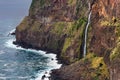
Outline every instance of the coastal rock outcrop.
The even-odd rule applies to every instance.
[[[49,52],[53,52],[57,54],[59,58],[66,66],[63,67],[57,70],[53,70],[52,76],[52,80],[105,80],[119,80],[120,70],[119,66],[120,60],[120,7],[120,1],[118,0],[66,0],[32,0],[32,2],[31,6],[29,10],[29,15],[25,17],[21,23],[17,26],[15,34],[16,34],[16,41],[15,43],[24,47],[28,48],[32,48],[44,50]],[[91,6],[92,15],[91,13],[91,22],[89,26],[88,32],[87,45],[87,56],[83,58],[84,33],[84,32],[87,21],[87,20],[89,12],[89,2]],[[105,75],[104,73],[105,70]]]
[[[87,21],[87,6],[88,8],[87,2],[79,0],[57,0],[49,1],[51,0],[45,0],[47,1],[41,0],[33,0],[29,11],[29,16],[26,16],[24,19],[16,29],[16,43],[25,47],[29,47],[43,50],[47,51],[51,51],[58,54],[61,59],[67,64],[74,62],[82,57],[82,52],[80,55],[80,50],[82,46],[82,41],[84,29],[86,27],[84,27]],[[79,4],[83,4],[82,6]]]

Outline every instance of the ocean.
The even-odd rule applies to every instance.
[[[19,46],[19,47],[13,44],[13,41],[15,41],[15,36],[9,35],[10,32],[14,30],[15,30],[16,26],[21,22],[24,17],[28,15],[29,8],[31,3],[31,0],[0,0],[0,80],[41,80],[41,78],[44,74],[46,72],[50,72],[51,69],[57,69],[61,67],[61,64],[58,64],[58,61],[56,59],[56,55],[52,53],[46,54],[46,52],[40,50],[28,49],[23,48]],[[44,80],[48,80],[47,78]]]

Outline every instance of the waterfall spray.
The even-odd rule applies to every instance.
[[[84,58],[86,55],[87,49],[86,51],[87,43],[87,38],[88,28],[90,23],[92,11],[91,10],[91,4],[89,2],[89,12],[88,17],[87,24],[85,28],[84,39],[84,45],[83,54]]]

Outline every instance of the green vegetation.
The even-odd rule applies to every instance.
[[[71,38],[66,38],[64,44],[62,51],[64,54],[66,50],[71,44]]]
[[[32,0],[31,7],[29,8],[35,8],[32,6],[34,6],[37,0]]]
[[[55,38],[54,43],[51,39],[48,44],[48,48],[53,50],[55,51],[60,48],[59,47],[58,43],[59,45],[57,38],[56,40]]]
[[[85,26],[86,22],[86,18],[83,17],[73,23],[71,25],[68,30],[69,31],[69,35],[72,37],[75,36],[73,37],[77,36],[82,37]],[[76,36],[76,34],[77,34],[77,35]]]
[[[112,51],[111,52],[110,56],[110,60],[113,61],[117,59],[118,58],[120,58],[120,20],[117,18],[113,17],[112,20],[107,20],[101,21],[101,25],[104,26],[110,26],[111,28],[111,26],[115,27],[116,41],[116,45]]]
[[[20,31],[23,31],[29,28],[31,31],[40,31],[41,22],[40,24],[40,22],[36,20],[35,22],[34,20],[27,18],[29,17],[25,17],[22,22],[18,25],[17,29]],[[31,23],[32,23],[32,24],[31,25]],[[32,27],[31,28],[31,26],[32,26]]]
[[[33,23],[31,28],[29,29],[32,31],[40,31],[40,29],[41,23],[37,21],[33,21],[35,22]]]
[[[30,8],[30,14],[31,14],[35,13],[35,9],[36,7],[39,8],[39,0],[32,0],[32,2]]]
[[[66,22],[66,26],[65,24],[64,27],[62,34],[61,32],[62,35],[64,33],[68,35],[64,42],[63,49],[62,47],[62,52],[61,56],[66,59],[67,59],[71,62],[76,62],[74,61],[81,59],[79,58],[80,57],[80,45],[82,44],[82,37],[84,30],[86,22],[86,18],[83,17],[78,20],[74,22]],[[74,55],[75,55],[79,56],[79,57],[70,58],[71,57],[65,57],[63,56],[67,56],[66,52],[68,48],[72,47],[74,45],[79,46],[72,49],[74,49]],[[58,27],[57,25],[57,29],[60,29]],[[60,28],[60,25],[59,26]]]
[[[36,14],[41,8],[45,8],[44,7],[49,5],[51,1],[52,0],[32,0],[32,1],[29,12],[30,15],[36,15]]]
[[[38,6],[43,7],[46,2],[44,1],[46,0],[32,0],[31,8],[35,8],[35,6],[37,6],[40,7]]]
[[[51,32],[55,34],[62,35],[64,34],[71,35],[73,31],[72,29],[74,22],[54,22],[56,23],[52,24],[52,28]]]
[[[109,74],[107,66],[104,62],[103,57],[98,57],[94,54],[93,53],[89,53],[84,59],[82,59],[85,63],[89,63],[90,61],[90,64],[88,68],[90,69],[88,70],[92,70],[94,71],[90,71],[89,75],[94,79],[91,80],[102,80],[102,78],[105,79],[109,79]]]
[[[116,26],[116,27],[120,26],[119,19],[118,19],[114,17],[113,16],[112,20],[105,20],[101,21],[101,26]]]
[[[116,59],[119,58],[120,58],[120,37],[118,37],[117,43],[116,47],[112,50],[110,57],[111,61]]]
[[[56,34],[61,35],[62,34],[64,29],[66,25],[65,22],[57,22],[53,24],[53,27],[51,32],[52,32]]]
[[[68,3],[70,6],[76,4],[76,0],[68,0]]]
[[[66,27],[66,31],[63,32],[67,32],[66,34],[68,34],[69,36],[65,41],[64,45],[65,45],[67,44],[70,43],[69,41],[70,41],[70,39],[73,40],[79,37],[79,38],[82,38],[83,31],[86,23],[86,19],[85,18],[81,18],[73,23],[72,23],[71,24],[69,23],[69,26],[68,23],[66,23],[67,25],[66,25],[67,27]],[[66,46],[65,47],[63,47],[63,50],[64,50],[63,53],[67,48]],[[58,27],[58,26],[57,27]],[[60,27],[60,26],[59,26]],[[57,29],[58,29],[58,28]],[[67,45],[68,46],[68,45]],[[64,49],[65,48],[65,49]]]
[[[111,61],[113,61],[117,59],[118,58],[120,58],[120,20],[113,17],[112,21],[113,20],[116,20],[115,26],[116,30],[115,28],[116,38],[116,48],[115,46],[111,53],[110,58]]]
[[[73,26],[73,30],[76,29],[74,30],[78,30],[80,27],[85,26],[87,20],[85,20],[87,19],[83,17],[81,18],[77,21],[75,22]]]
[[[37,14],[35,13],[42,12],[41,8],[42,8],[49,5],[51,0],[33,0],[32,5],[31,3],[30,13],[33,15],[29,17],[25,17],[24,19],[21,23],[17,28],[17,29],[19,32],[22,31],[29,30],[29,34],[31,31],[31,33],[29,36],[35,32],[35,34],[42,35],[43,35],[43,37],[45,37],[42,43],[44,44],[45,42],[45,47],[49,48],[47,49],[55,50],[55,51],[59,49],[60,48],[59,43],[59,41],[64,34],[65,36],[65,40],[64,40],[60,56],[66,61],[70,62],[71,63],[75,62],[80,60],[80,47],[82,44],[82,38],[85,27],[87,20],[87,18],[82,15],[86,15],[86,9],[88,5],[82,3],[85,1],[77,0],[68,0],[68,6],[70,6],[76,4],[76,14],[71,14],[73,15],[77,15],[72,17],[77,17],[78,20],[72,22],[58,21],[54,21],[54,15],[49,14],[52,16],[53,20],[50,20],[54,22],[51,22],[48,27],[47,24],[43,24],[43,25],[35,18],[34,20],[30,18],[34,18],[34,16],[42,16],[41,13]],[[109,74],[107,66],[104,62],[103,57],[98,57],[94,54],[93,53],[89,53],[85,58],[81,59],[81,63],[82,61],[84,66],[84,63],[87,69],[85,73],[83,73],[83,76],[88,77],[86,76],[90,76],[94,79],[91,80],[98,80],[107,79],[109,78]],[[113,16],[112,20],[103,20],[100,22],[101,26],[106,26],[111,27],[111,26],[115,27],[115,31],[117,39],[117,43],[116,47],[112,50],[110,57],[111,61],[115,60],[118,58],[120,58],[120,20],[114,17]],[[91,30],[91,26],[89,27],[88,36],[87,47],[90,47],[89,44],[91,40],[92,34],[90,33],[92,29]],[[56,15],[55,17],[59,18],[60,17]],[[51,35],[49,35],[45,36],[47,33]],[[78,19],[79,16],[83,16],[81,17]],[[55,39],[51,39],[52,38],[57,38]],[[39,34],[40,32],[42,33],[40,34]],[[47,37],[49,36],[51,38]],[[57,14],[56,12],[55,14]],[[49,17],[49,15],[47,16]],[[42,29],[41,27],[42,25]],[[42,32],[40,31],[44,31]],[[38,39],[37,37],[36,39]],[[86,65],[87,63],[87,67]],[[52,12],[52,9],[51,10]],[[61,13],[60,14],[61,16]]]
[[[21,31],[22,31],[28,28],[29,26],[29,18],[26,16],[22,21],[17,27],[18,30]]]
[[[76,15],[79,16],[83,17],[84,15],[84,18],[87,13],[86,11],[88,10],[88,5],[87,7],[88,3],[87,5],[84,1],[80,0],[77,0],[76,3]]]
[[[119,39],[120,35],[120,26],[117,26],[115,32],[118,39]]]
[[[43,7],[45,3],[46,0],[40,0],[40,6]]]

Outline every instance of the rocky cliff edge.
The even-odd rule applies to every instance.
[[[120,1],[118,0],[85,0],[51,0],[33,0],[29,11],[29,15],[25,17],[23,21],[17,26],[16,31],[16,41],[15,43],[27,48],[32,48],[39,49],[56,53],[61,61],[65,64],[67,64],[68,65],[63,67],[58,70],[53,70],[52,76],[52,80],[119,80],[120,70],[119,64],[120,64],[120,28]],[[83,58],[83,53],[84,33],[85,27],[87,23],[87,19],[89,11],[89,2],[91,6],[92,15],[91,16],[91,23],[89,26],[88,32],[87,47],[87,53],[86,57]]]

